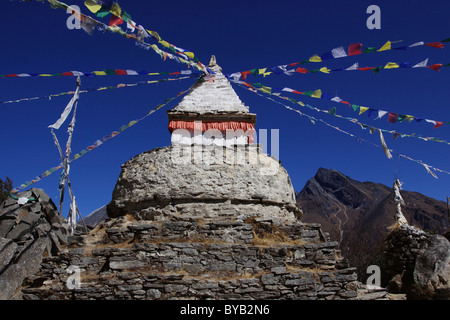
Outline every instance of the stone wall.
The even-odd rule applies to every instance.
[[[381,285],[387,288],[389,292],[406,294],[408,300],[422,299],[446,300],[450,300],[450,242],[442,235],[428,233],[420,229],[410,226],[404,225],[392,230],[384,242],[376,260],[372,263],[379,265],[381,272]]]
[[[358,284],[354,268],[349,268],[339,256],[337,242],[331,241],[320,230],[320,226],[316,224],[295,224],[287,226],[275,225],[271,220],[251,219],[241,222],[168,221],[164,222],[136,221],[128,216],[107,220],[92,231],[83,242],[66,249],[59,256],[45,257],[37,274],[27,279],[23,286],[22,293],[24,299],[311,299],[356,299]],[[75,276],[69,272],[75,267],[80,273],[80,286],[68,289],[67,282]]]
[[[56,207],[52,201],[42,189],[32,189],[18,194],[18,198],[23,198],[25,203],[19,203],[18,200],[11,197],[0,204],[0,300],[11,299],[26,277],[31,276],[38,271],[41,263],[44,252],[50,255],[58,254],[62,246],[66,245],[68,236],[66,220],[59,215]]]

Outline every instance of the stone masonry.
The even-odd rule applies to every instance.
[[[322,233],[318,224],[306,224],[276,225],[270,220],[258,218],[249,218],[244,221],[213,222],[197,221],[160,221],[137,220],[128,215],[123,217],[110,219],[102,223],[79,243],[74,243],[58,255],[45,257],[38,273],[24,281],[22,292],[23,299],[237,299],[356,299],[359,285],[354,268],[349,268],[344,260],[340,259],[337,244]],[[79,267],[79,285],[69,290],[67,283],[74,275],[69,271]]]

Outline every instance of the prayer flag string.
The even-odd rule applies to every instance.
[[[113,131],[111,134],[103,136],[103,137],[97,140],[91,145],[77,153],[73,157],[70,161],[70,165],[74,161],[78,159],[108,141],[115,137],[127,129],[133,126],[139,122],[145,119],[152,114],[168,104],[174,100],[186,94],[190,89],[178,93],[175,97],[166,99],[165,102],[148,111],[144,116],[138,119],[133,120],[122,126],[117,131]],[[12,190],[12,193],[17,193],[27,187],[47,177],[53,173],[63,168],[63,163],[58,164],[60,165],[51,168],[46,171],[32,180],[28,181],[16,188]]]
[[[371,67],[360,67],[358,62],[355,63],[348,67],[331,69],[324,66],[324,67],[313,69],[307,69],[301,66],[296,66],[300,63],[294,63],[286,65],[282,65],[270,68],[264,68],[248,70],[249,71],[231,73],[224,75],[229,79],[235,81],[242,80],[246,81],[247,76],[251,74],[255,76],[262,75],[265,77],[272,74],[284,74],[290,76],[297,73],[303,74],[310,73],[322,73],[329,74],[333,72],[346,71],[368,71],[372,70],[377,75],[381,70],[400,69],[427,68],[439,72],[441,67],[450,67],[450,63],[445,64],[441,63],[436,63],[428,66],[428,58],[423,61],[413,64],[410,62],[389,62],[384,65]]]
[[[246,86],[250,85],[259,90],[271,94],[278,94],[282,92],[286,92],[295,94],[308,96],[314,98],[345,104],[354,111],[359,113],[359,115],[366,113],[368,117],[375,120],[383,118],[386,115],[388,115],[387,120],[392,123],[403,122],[411,123],[413,120],[417,123],[428,123],[432,124],[434,129],[438,128],[445,124],[450,124],[450,122],[439,121],[430,119],[426,119],[406,114],[401,114],[389,111],[383,110],[357,105],[344,100],[337,96],[332,96],[331,94],[324,92],[320,89],[304,91],[295,90],[287,87],[281,88],[271,87],[265,86],[260,83],[252,83],[242,82]]]
[[[287,109],[293,111],[297,113],[301,116],[305,116],[309,119],[312,124],[315,124],[316,122],[320,122],[329,127],[333,128],[333,129],[357,139],[359,141],[365,142],[372,145],[384,150],[384,148],[372,142],[359,137],[340,128],[332,125],[320,118],[317,118],[304,113],[294,108],[288,106],[267,96],[261,94],[257,91],[250,90],[249,88],[239,83],[234,82],[243,88],[244,88],[260,96],[268,99],[276,103],[281,105]],[[417,163],[423,166],[429,174],[431,174],[434,178],[438,178],[431,170],[431,169],[438,172],[445,173],[450,175],[450,171],[443,170],[432,166],[425,163],[420,160],[418,160],[397,152],[389,148],[390,153],[394,153],[401,157]]]
[[[187,77],[171,78],[164,79],[149,81],[141,81],[136,83],[126,84],[121,83],[116,86],[111,86],[96,88],[88,88],[84,90],[80,90],[79,93],[97,92],[107,90],[123,88],[128,87],[134,87],[140,85],[153,84],[161,82],[173,81],[177,81],[187,79],[195,78],[195,76],[185,76]],[[47,98],[49,100],[55,97],[63,96],[73,94],[73,91],[65,92],[43,96],[34,97],[30,98],[23,98],[14,100],[4,101],[0,101],[0,104],[16,103],[26,101],[30,101]]]
[[[159,72],[139,71],[128,69],[105,69],[103,70],[87,72],[74,71],[70,71],[59,73],[16,73],[12,74],[0,75],[0,78],[15,78],[38,77],[57,77],[84,76],[89,77],[98,76],[121,75],[127,75],[132,76],[139,75],[150,76],[167,75],[171,76],[180,75],[180,76],[187,75],[195,75],[199,76],[201,74],[195,71],[189,70],[185,70],[174,72]]]
[[[433,137],[424,137],[420,135],[414,133],[410,134],[400,133],[394,130],[390,130],[382,129],[372,126],[366,124],[361,122],[354,118],[350,117],[345,117],[340,115],[336,113],[335,107],[330,110],[323,110],[318,108],[294,99],[282,96],[278,93],[271,92],[270,87],[261,86],[259,88],[245,82],[239,81],[234,83],[244,86],[250,91],[255,92],[260,91],[268,95],[272,95],[276,96],[281,99],[287,100],[294,104],[302,106],[318,112],[326,113],[334,116],[351,122],[359,125],[363,129],[369,129],[371,134],[377,131],[388,133],[392,134],[395,140],[397,137],[406,138],[404,137],[415,138],[420,139],[424,141],[430,141],[444,143],[450,146],[450,142],[439,138]]]
[[[109,26],[95,19],[78,11],[66,4],[57,0],[47,0],[53,9],[62,8],[67,11],[68,9],[71,10],[74,17],[79,19],[81,23],[81,28],[89,34],[93,35],[93,32],[96,28],[101,31],[107,30],[111,32],[119,34],[128,39],[136,40],[137,45],[148,50],[151,49],[157,53],[164,61],[168,58],[177,62],[189,65],[203,72],[212,73],[212,71],[201,63],[192,53],[187,51],[185,52],[177,51],[177,49],[184,50],[168,43],[167,41],[162,40],[156,32],[148,30],[141,26],[134,26],[138,33],[128,33],[124,31],[118,26],[123,19],[113,14],[114,18],[110,21]],[[161,44],[176,54],[173,54],[162,50],[155,44],[149,44],[143,40],[148,37],[158,40],[158,44]],[[110,6],[103,11],[99,8],[97,15],[99,17],[104,17],[111,13],[112,5],[112,1]],[[95,2],[94,0],[90,2]],[[177,55],[182,57],[175,56]]]

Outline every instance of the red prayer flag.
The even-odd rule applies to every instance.
[[[444,123],[445,122],[437,121],[436,122],[434,128],[435,129],[443,125]]]
[[[309,71],[307,69],[303,68],[299,68],[301,67],[298,68],[294,71],[301,73],[306,73]]]
[[[293,90],[293,93],[299,94],[303,94],[303,92],[300,92],[296,90]]]
[[[110,20],[109,22],[109,26],[111,26],[111,27],[119,25],[123,23],[124,22],[121,18],[114,15],[112,15]]]
[[[393,113],[389,112],[388,119],[388,121],[393,123],[397,122],[398,116],[398,114],[397,113]]]
[[[116,69],[114,70],[117,76],[118,75],[127,75],[127,74],[126,70],[120,69]]]
[[[243,80],[246,80],[247,75],[251,74],[251,71],[243,71],[245,72],[241,72],[241,76]]]
[[[434,70],[437,71],[439,71],[439,68],[442,67],[442,64],[436,64],[432,65],[426,67]]]
[[[425,45],[432,47],[440,48],[444,48],[446,46],[440,42],[433,42],[431,43],[425,43]]]
[[[362,49],[362,44],[360,43],[356,43],[354,44],[350,44],[348,48],[348,56],[356,55],[358,54],[362,54],[361,47]]]
[[[73,76],[73,73],[71,72],[65,72],[60,75],[64,76]]]
[[[363,68],[358,68],[358,70],[365,71],[367,71],[373,69],[372,67],[361,67]]]

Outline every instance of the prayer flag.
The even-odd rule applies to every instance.
[[[409,47],[421,46],[424,45],[424,42],[420,41],[422,42],[417,42],[408,46]]]
[[[443,125],[444,123],[445,122],[437,121],[436,121],[434,126],[434,130],[435,129]]]
[[[298,68],[294,71],[301,73],[306,73],[309,71],[307,69],[299,67],[300,68]]]
[[[356,62],[356,63],[349,67],[344,70],[350,71],[348,70],[357,70],[359,66],[358,62]]]
[[[309,59],[310,62],[322,62],[321,56],[320,58],[318,55],[315,55],[310,58]]]
[[[432,47],[439,48],[441,49],[445,47],[441,42],[434,42],[430,43],[425,43],[425,45]]]
[[[388,41],[378,50],[377,50],[378,52],[382,51],[391,50],[391,43],[392,42]]]
[[[398,114],[397,113],[393,113],[389,112],[388,119],[388,121],[392,123],[396,123],[398,118]]]
[[[395,63],[391,62],[389,62],[385,65],[384,69],[388,69],[399,68],[399,65]]]
[[[118,3],[116,2],[115,1],[111,7],[110,12],[114,15],[118,17],[121,17],[122,15],[122,11]]]
[[[364,54],[368,53],[372,53],[377,51],[375,47],[370,47],[366,48],[363,52]]]
[[[103,18],[110,14],[109,8],[108,8],[103,5],[96,13],[97,17]]]
[[[412,68],[425,67],[426,67],[428,62],[428,58],[423,61],[413,66]]]
[[[109,20],[109,25],[110,27],[114,27],[119,25],[123,23],[124,21],[121,17],[113,15],[112,14],[110,21]]]
[[[325,67],[321,67],[323,68],[319,69],[319,71],[325,73],[329,74],[331,70]]]
[[[368,107],[359,106],[361,107],[358,109],[360,109],[359,114],[360,115],[369,109]]]
[[[342,47],[343,46],[336,48],[331,51],[331,53],[335,59],[336,58],[346,57],[347,55],[344,48]]]
[[[321,98],[322,94],[321,90],[319,89],[315,91],[314,92],[311,96],[312,97],[317,98]]]
[[[361,54],[362,52],[361,53],[362,44],[360,43],[356,43],[354,44],[350,44],[348,48],[348,54],[349,56]]]
[[[99,11],[102,6],[98,4],[93,0],[85,0],[84,5],[93,13],[97,13]]]
[[[436,64],[432,65],[426,67],[434,70],[436,71],[439,71],[440,67],[442,67],[442,64]]]

